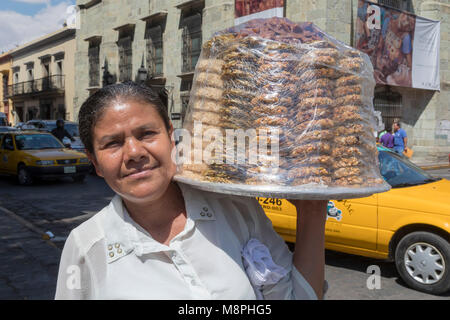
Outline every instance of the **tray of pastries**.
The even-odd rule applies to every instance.
[[[232,194],[297,199],[337,199],[361,197],[389,190],[389,186],[379,173],[378,153],[375,142],[375,118],[373,106],[374,87],[373,68],[367,55],[344,44],[327,35],[311,23],[295,23],[283,18],[253,20],[218,33],[204,44],[195,71],[189,104],[177,147],[177,159],[179,167],[176,180],[204,190]]]

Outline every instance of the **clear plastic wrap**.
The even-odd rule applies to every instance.
[[[327,35],[310,23],[294,23],[284,18],[254,20],[218,33],[204,44],[196,69],[188,108],[178,149],[183,155],[176,179],[205,190],[234,194],[299,199],[332,199],[360,197],[388,190],[389,186],[380,175],[374,134],[375,122],[373,103],[374,85],[373,68],[367,55],[344,44]]]

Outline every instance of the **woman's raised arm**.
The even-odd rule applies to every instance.
[[[293,264],[309,283],[311,285],[319,299],[323,298],[325,256],[325,226],[328,200],[288,200],[297,208],[297,225],[295,249],[293,259]]]

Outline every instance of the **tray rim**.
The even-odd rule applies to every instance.
[[[203,191],[241,196],[256,197],[307,200],[335,200],[361,198],[367,197],[377,193],[389,191],[391,187],[385,180],[383,184],[379,184],[372,187],[349,188],[343,187],[333,187],[313,185],[302,187],[296,186],[258,185],[236,184],[217,183],[205,181],[200,181],[177,174],[173,179],[178,182],[186,184]]]

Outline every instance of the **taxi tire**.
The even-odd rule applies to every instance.
[[[17,177],[18,182],[20,185],[27,186],[33,184],[33,179],[31,175],[28,171],[25,165],[22,164],[18,166]]]
[[[396,248],[395,255],[395,262],[397,270],[401,277],[406,283],[410,287],[419,291],[431,294],[438,295],[445,293],[450,290],[450,242],[438,235],[434,233],[422,231],[413,232],[406,235],[400,240]],[[433,284],[423,284],[412,278],[412,277],[408,272],[405,265],[405,256],[406,250],[415,244],[419,244],[420,243],[429,244],[437,250],[443,258],[443,264],[445,265],[442,277],[439,281]]]

